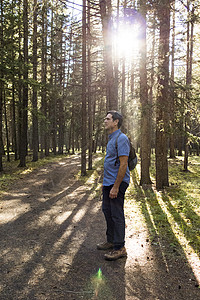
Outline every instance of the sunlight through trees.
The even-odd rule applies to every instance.
[[[200,132],[199,103],[199,13],[200,5],[199,1],[177,0],[154,1],[86,0],[81,1],[39,0],[30,1],[9,0],[0,2],[0,43],[1,49],[0,66],[0,171],[4,169],[3,162],[4,158],[19,160],[19,166],[25,167],[27,155],[31,153],[34,162],[52,153],[57,154],[82,152],[81,171],[85,176],[88,162],[88,169],[92,169],[92,154],[99,150],[105,151],[106,137],[102,124],[103,117],[108,109],[116,109],[121,111],[125,117],[123,129],[131,138],[141,158],[141,184],[151,184],[152,180],[149,174],[152,153],[156,154],[156,184],[158,189],[168,185],[168,156],[184,155],[183,169],[187,172],[191,154],[199,155]]]

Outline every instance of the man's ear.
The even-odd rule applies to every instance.
[[[114,122],[116,123],[117,127],[118,127],[119,120],[117,118]]]

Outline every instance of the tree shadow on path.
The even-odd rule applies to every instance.
[[[67,163],[58,167],[54,164],[41,170],[47,174],[43,177],[41,171],[35,172],[35,176],[28,176],[27,181],[23,180],[23,185],[16,185],[16,189],[5,196],[3,202],[10,207],[8,213],[14,215],[15,205],[24,207],[12,218],[10,217],[8,222],[3,221],[0,227],[1,270],[0,299],[68,299],[116,299],[112,297],[113,292],[106,277],[106,272],[113,272],[112,267],[105,271],[102,253],[96,252],[96,242],[104,231],[103,218],[100,212],[101,204],[97,195],[98,184],[101,174],[90,184],[86,184],[82,181],[75,178],[68,178],[72,167],[67,159]],[[120,283],[120,288],[118,288],[119,299],[125,299],[124,292],[121,288],[123,286],[124,260],[117,262],[119,268],[114,266],[114,275]],[[103,274],[95,276],[101,267]],[[115,280],[114,289],[116,293],[117,288]],[[60,181],[67,182],[61,186]],[[73,173],[76,174],[76,168]]]
[[[8,217],[8,221],[4,221],[0,227],[0,254],[1,264],[0,287],[0,300],[72,300],[87,299],[116,300],[153,300],[157,299],[164,300],[171,299],[176,300],[187,299],[196,300],[197,292],[193,286],[194,275],[184,259],[177,255],[174,259],[168,258],[164,245],[159,239],[159,234],[155,218],[156,212],[152,203],[146,200],[144,192],[141,201],[141,210],[145,218],[148,230],[142,229],[138,232],[133,231],[131,223],[127,223],[127,244],[128,258],[112,262],[105,261],[103,257],[104,252],[96,250],[96,244],[105,239],[105,225],[98,194],[99,183],[101,179],[101,169],[95,178],[85,183],[74,176],[78,170],[79,159],[72,160],[70,165],[70,159],[64,159],[62,163],[44,167],[17,184],[14,190],[4,197],[2,204],[8,205],[9,213],[17,214],[12,218]],[[148,231],[155,231],[155,245],[148,240]],[[169,226],[168,220],[164,217],[164,226]],[[182,281],[181,272],[185,272],[185,281]],[[181,245],[178,250],[184,255]],[[5,213],[7,208],[3,206],[3,210]],[[157,201],[155,197],[152,201]]]
[[[145,221],[149,233],[146,245],[148,244],[149,247],[147,259],[146,269],[148,280],[144,281],[147,290],[149,290],[149,296],[145,299],[163,299],[184,300],[186,299],[191,300],[200,298],[200,291],[198,283],[199,278],[196,277],[189,263],[182,246],[173,231],[167,215],[160,203],[155,192],[151,189],[144,189],[138,185],[135,175],[134,177],[134,183],[136,191],[136,197],[139,201],[138,204]],[[148,264],[151,259],[152,261],[154,270],[152,270],[152,264]],[[167,200],[165,194],[165,202]]]

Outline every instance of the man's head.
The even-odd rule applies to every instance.
[[[107,115],[104,122],[105,124],[105,129],[110,130],[108,131],[113,132],[115,131],[121,127],[123,121],[123,117],[122,116],[119,112],[112,110],[107,112]]]

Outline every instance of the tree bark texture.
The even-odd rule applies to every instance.
[[[88,158],[88,169],[91,170],[92,170],[92,148],[93,142],[92,137],[93,123],[92,104],[91,84],[92,75],[91,70],[91,34],[90,30],[91,25],[90,18],[90,1],[88,0],[87,3],[88,10],[87,11],[87,25],[88,23],[87,30],[87,37],[88,45],[87,49],[88,53],[88,151],[89,149]]]
[[[28,2],[27,0],[23,0],[23,53],[24,57],[23,76],[23,80],[22,101],[22,119],[21,130],[21,134],[20,139],[21,137],[20,146],[20,162],[19,166],[21,167],[25,167],[26,165],[27,145],[27,140],[28,120]]]
[[[54,83],[55,73],[55,69],[54,64],[55,66],[54,59],[55,55],[54,50],[54,11],[52,6],[51,13],[51,44],[50,49],[51,47],[50,62],[50,78],[49,82],[51,87],[50,93],[50,97],[49,114],[51,124],[50,125],[50,129],[52,141],[52,146],[54,155],[56,155],[56,145],[57,133],[56,114],[56,101],[54,93]]]
[[[8,125],[7,110],[6,100],[5,91],[4,89],[4,113],[5,122],[6,136],[6,140],[7,156],[7,161],[10,161],[10,144],[9,140]]]
[[[49,133],[48,114],[48,110],[47,89],[46,87],[47,83],[47,6],[46,1],[44,1],[42,9],[42,46],[41,67],[41,79],[42,83],[41,96],[41,109],[42,113],[41,130],[41,149],[42,153],[44,149],[45,156],[49,156]],[[55,115],[55,110],[54,113]]]
[[[15,162],[18,158],[18,146],[17,135],[16,111],[15,91],[15,82],[16,70],[14,66],[12,66],[12,105],[12,148],[15,154]],[[12,44],[14,44],[15,34],[15,24],[13,20],[12,25],[12,31],[11,36]],[[16,4],[15,0],[13,0],[12,3],[12,15],[14,15],[14,9]],[[12,48],[12,61],[14,61],[15,57],[15,49]]]
[[[86,152],[87,146],[86,127],[86,102],[87,104],[86,95],[87,76],[86,71],[86,0],[83,0],[83,4],[82,21],[82,136],[81,143],[82,147],[81,152],[81,175],[84,176],[86,175]]]
[[[3,156],[4,152],[3,141],[3,133],[2,129],[3,123],[3,79],[3,73],[1,70],[0,75],[0,172],[3,171]],[[0,24],[0,47],[3,49],[3,4],[3,0],[1,0],[0,4],[1,6]],[[3,65],[3,50],[2,51],[1,49],[0,54],[0,64]]]
[[[59,110],[58,115],[59,113],[58,128],[58,152],[59,154],[63,154],[64,143],[64,139],[65,123],[64,112],[63,93],[64,76],[63,57],[63,34],[62,32],[63,22],[61,22],[59,35],[60,43],[60,52],[59,75],[59,82],[60,90],[58,104]]]
[[[33,87],[32,104],[32,111],[33,109],[32,116],[33,131],[32,135],[33,155],[33,161],[37,161],[38,159],[39,142],[38,139],[38,112],[37,93],[37,84],[36,86],[37,78],[37,30],[37,19],[38,5],[37,0],[34,0],[33,9],[33,77],[34,83]]]
[[[173,13],[172,20],[173,18],[172,35],[172,40],[171,59],[171,83],[170,106],[170,138],[169,142],[170,152],[170,158],[175,158],[175,86],[174,82],[175,78],[175,68],[174,64],[175,52],[175,24],[176,26],[175,19],[175,0],[173,0]]]
[[[151,107],[148,98],[147,75],[146,60],[147,62],[146,45],[146,1],[140,0],[140,11],[143,18],[141,21],[140,32],[141,30],[141,38],[142,44],[140,48],[140,56],[141,54],[140,61],[140,92],[141,114],[141,154],[140,152],[141,160],[141,174],[140,183],[141,185],[146,184],[151,184],[150,174],[149,172],[151,152],[151,126],[150,117]]]
[[[193,37],[194,25],[193,21],[194,13],[194,8],[193,6],[191,13],[190,10],[190,1],[188,0],[187,3],[188,22],[187,25],[187,48],[186,69],[186,103],[189,103],[191,98],[191,91],[190,91],[192,80],[192,70],[193,50]],[[184,128],[185,126],[184,139],[184,171],[188,171],[188,166],[189,146],[189,141],[188,137],[189,131],[190,115],[188,107],[188,104],[186,104],[185,113],[185,123]],[[190,17],[190,12],[192,17],[191,21],[189,21]]]
[[[159,64],[158,87],[158,91],[156,107],[156,188],[159,190],[169,185],[168,174],[167,148],[168,127],[169,115],[169,78],[169,45],[170,23],[170,0],[166,0],[160,4],[158,12],[160,23],[160,33],[159,56]]]
[[[112,27],[112,18],[111,13],[112,9],[111,0],[101,0],[99,1],[100,5],[100,9],[102,24],[103,35],[104,41],[104,55],[105,65],[106,77],[107,99],[107,106],[108,110],[118,110],[118,100],[116,97],[115,85],[115,81],[113,71],[113,60],[112,37],[111,33]]]

